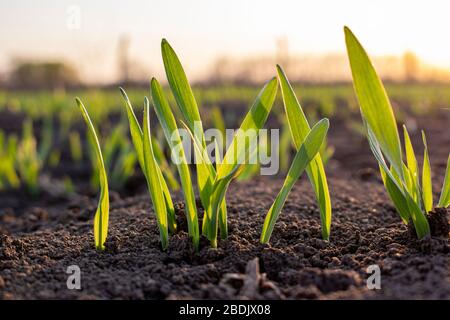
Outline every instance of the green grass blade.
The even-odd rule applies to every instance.
[[[314,158],[318,152],[326,136],[329,127],[329,123],[328,119],[321,119],[312,129],[305,139],[303,144],[300,147],[295,156],[286,178],[282,187],[270,209],[265,219],[260,241],[263,243],[268,243],[270,239],[275,223],[289,194],[295,183],[299,178],[307,166]]]
[[[409,173],[409,192],[412,196],[416,203],[420,203],[421,201],[420,196],[420,192],[418,166],[413,147],[410,138],[409,134],[405,125],[403,125],[404,138],[407,164],[407,167],[405,171],[405,177],[407,177],[406,171],[410,172]]]
[[[438,205],[440,207],[448,207],[450,204],[450,154],[449,154],[445,176],[441,193],[440,199]]]
[[[201,146],[195,138],[194,135],[185,122],[181,121],[182,124],[185,128],[190,136],[193,143],[195,156],[197,164],[197,170],[201,170],[202,172],[209,171],[209,176],[216,176],[216,172],[208,156],[206,149]],[[201,201],[205,209],[202,225],[202,234],[206,236],[210,241],[210,235],[211,205],[211,201],[210,196],[212,197],[213,191],[213,184],[207,184],[208,190],[205,190],[204,195],[210,195]],[[226,216],[222,218],[226,221]],[[226,215],[226,210],[224,214]]]
[[[293,141],[296,148],[298,150],[311,129],[304,113],[292,87],[289,82],[287,77],[281,67],[277,65],[277,70],[286,114]],[[313,161],[311,161],[306,170],[310,181],[313,186],[320,210],[322,227],[322,237],[327,240],[330,234],[332,215],[332,209],[330,195],[326,176],[323,162],[319,153],[317,154]]]
[[[217,180],[222,179],[229,175],[234,173],[240,166],[242,162],[249,154],[249,150],[237,142],[246,140],[245,136],[248,131],[261,129],[264,125],[270,112],[277,93],[277,80],[275,77],[268,81],[258,95],[252,106],[242,122],[240,127],[233,139],[227,151],[221,164],[219,165],[217,173]]]
[[[392,166],[392,171],[388,169],[387,165],[385,161],[379,144],[375,137],[373,132],[368,124],[363,120],[366,130],[366,132],[370,147],[376,159],[386,175],[386,179],[389,179],[393,188],[398,188],[398,191],[404,196],[404,201],[400,206],[396,207],[398,212],[401,213],[405,212],[405,207],[409,208],[408,209],[409,216],[412,220],[417,234],[419,238],[422,238],[430,233],[428,221],[418,205],[407,191],[406,186],[402,183],[393,167]],[[406,218],[406,214],[402,215],[402,219]],[[395,201],[399,201],[402,198],[398,197]]]
[[[162,173],[162,170],[161,170],[158,165],[157,170],[157,172],[161,185],[163,192],[167,213],[168,218],[169,230],[174,233],[177,231],[177,227],[175,214],[175,210],[168,186],[166,182]]]
[[[418,238],[421,239],[425,237],[426,236],[430,235],[430,229],[428,221],[425,215],[418,204],[406,191],[405,196],[410,213],[411,218],[413,222]]]
[[[164,197],[163,189],[161,185],[161,180],[162,176],[153,153],[150,130],[149,111],[149,102],[146,98],[144,106],[144,111],[143,126],[144,130],[143,135],[143,155],[148,187],[150,195],[154,208],[160,233],[161,244],[163,249],[166,249],[168,245],[168,225],[166,203]]]
[[[194,96],[186,75],[179,59],[175,52],[166,39],[162,39],[161,46],[162,56],[168,82],[179,108],[187,124],[188,128],[192,131],[197,142],[204,148],[206,147],[205,139],[203,131],[203,128],[197,103]],[[197,159],[197,182],[202,203],[206,211],[208,211],[212,188],[216,176],[211,176],[211,169],[212,163],[200,164]]]
[[[406,200],[401,191],[398,187],[396,183],[394,182],[390,176],[388,176],[383,167],[380,164],[379,167],[383,182],[391,200],[392,200],[397,211],[405,224],[409,224],[408,223],[410,217],[409,213],[409,209],[407,205]],[[390,173],[393,174],[393,171]]]
[[[133,109],[132,105],[124,89],[120,88],[120,91],[124,99],[127,113],[127,117],[129,122],[130,133],[132,138],[132,142],[135,148],[140,166],[143,173],[148,181],[148,178],[146,173],[147,171],[145,167],[143,151],[143,133]],[[157,170],[160,180],[164,195],[166,206],[168,212],[169,226],[171,231],[174,232],[176,231],[176,226],[175,211],[171,197],[169,189],[165,180],[162,175],[159,165]]]
[[[219,209],[219,227],[221,239],[226,239],[228,234],[227,213],[226,197],[224,196],[221,205]],[[219,166],[222,160],[220,157],[221,152],[220,154],[219,150],[221,150],[217,141],[218,140],[215,140],[216,160],[216,166]]]
[[[203,131],[201,124],[201,120],[198,107],[190,85],[186,75],[178,57],[175,52],[166,39],[163,39],[161,43],[161,48],[164,65],[168,81],[178,105],[186,121],[188,126],[195,136],[202,144],[204,146]],[[199,132],[194,131],[194,126],[196,122],[199,127]]]
[[[418,174],[418,167],[417,162],[412,144],[410,138],[409,134],[405,125],[403,125],[404,134],[405,146],[407,165],[409,170],[413,175],[414,178],[417,178]]]
[[[143,151],[143,133],[138,121],[136,117],[131,103],[126,93],[123,88],[119,88],[122,95],[125,101],[126,110],[129,123],[130,131],[133,145],[134,145],[138,158],[139,163],[145,175],[145,169]]]
[[[178,132],[178,128],[174,117],[167,100],[160,85],[154,77],[151,81],[151,93],[156,113],[163,130],[169,146],[173,153],[172,156],[176,157],[177,168],[180,178],[185,200],[186,212],[188,223],[189,235],[192,237],[195,248],[198,248],[199,240],[199,231],[197,211],[193,186],[188,165],[185,156],[182,141]]]
[[[381,149],[401,178],[403,178],[402,155],[401,146],[394,113],[384,87],[375,70],[366,52],[349,28],[344,27],[347,50],[353,78],[354,87],[364,119],[365,118],[379,143]]]
[[[239,173],[239,169],[244,167],[242,161],[248,158],[251,151],[246,145],[238,142],[247,141],[245,137],[248,130],[256,130],[256,132],[264,126],[275,99],[277,90],[277,81],[275,77],[267,82],[258,95],[249,111],[242,122],[240,128],[235,135],[222,161],[218,166],[216,180],[213,187],[213,192],[211,198],[211,213],[209,230],[209,238],[213,247],[217,246],[217,236],[219,211],[225,198],[226,191],[231,181]],[[250,140],[256,139],[257,135],[253,135]],[[250,146],[253,141],[248,141]]]
[[[91,135],[95,143],[95,152],[97,157],[100,179],[100,196],[98,205],[94,219],[94,233],[95,245],[98,250],[104,250],[105,248],[104,244],[106,240],[108,232],[109,210],[109,197],[108,182],[104,163],[98,138],[95,131],[93,124],[83,104],[79,98],[75,99],[82,113],[84,119]]]
[[[433,208],[433,199],[432,188],[431,171],[431,167],[429,158],[428,149],[425,133],[426,132],[422,131],[422,138],[424,146],[424,156],[422,172],[422,196],[423,200],[424,208],[426,212],[430,212]]]

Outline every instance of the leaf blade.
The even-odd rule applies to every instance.
[[[448,207],[450,204],[450,153],[448,157],[448,158],[446,171],[442,189],[440,198],[438,206],[441,207]]]
[[[309,133],[311,129],[303,110],[287,77],[281,66],[277,65],[277,71],[283,99],[283,102],[289,127],[294,144],[297,150]],[[310,163],[306,169],[310,182],[313,186],[320,210],[322,227],[322,237],[327,240],[329,238],[331,230],[332,210],[331,199],[324,166],[321,156],[318,153],[315,158]]]
[[[329,127],[329,123],[328,119],[321,119],[312,129],[305,139],[304,142],[300,147],[295,156],[282,187],[270,209],[266,216],[263,227],[260,240],[261,243],[267,243],[270,239],[276,221],[293,186],[307,166],[314,158],[319,151],[327,133]]]
[[[159,231],[160,229],[160,237],[163,250],[168,247],[168,229],[167,210],[162,186],[161,185],[161,180],[162,174],[160,171],[153,153],[153,150],[151,142],[150,126],[149,113],[149,100],[145,98],[143,124],[143,154],[145,169],[147,180],[147,184],[157,220]]]
[[[189,129],[194,135],[195,140],[202,148],[206,148],[206,144],[199,109],[191,87],[181,63],[176,53],[166,39],[163,39],[161,43],[161,51],[166,74],[169,85],[179,108],[186,122]],[[211,163],[199,164],[200,160],[196,159],[197,175],[197,182],[201,200],[206,211],[209,211],[209,205],[213,183],[215,179],[215,175],[210,174],[215,171]]]
[[[176,164],[180,178],[185,201],[189,233],[193,240],[195,248],[198,249],[199,239],[199,232],[197,211],[193,186],[182,143],[174,117],[167,100],[164,94],[161,86],[157,80],[154,77],[151,81],[151,93],[156,113],[159,121],[162,127],[167,141],[172,152],[172,156],[176,158]],[[178,149],[178,153],[174,151]]]
[[[267,82],[261,90],[250,109],[246,115],[226,152],[224,157],[217,170],[217,180],[223,179],[239,167],[239,162],[243,162],[250,152],[240,144],[239,146],[239,142],[245,141],[245,135],[251,130],[260,130],[264,125],[270,112],[276,96],[277,88],[277,79],[274,77]],[[255,137],[249,137],[253,141]]]
[[[365,50],[349,28],[345,27],[345,38],[350,65],[352,73],[354,87],[362,113],[368,123],[380,145],[381,149],[400,177],[403,177],[402,156],[400,140],[396,124],[394,113],[384,87],[375,70]]]
[[[105,248],[104,244],[106,240],[108,232],[109,214],[109,198],[108,181],[107,176],[99,141],[93,124],[86,109],[80,99],[76,97],[76,101],[80,109],[87,126],[88,126],[88,130],[95,143],[95,148],[94,148],[98,164],[100,180],[100,195],[98,205],[94,219],[94,235],[95,245],[98,250],[104,250]]]
[[[422,138],[424,146],[424,159],[422,171],[422,196],[423,200],[424,208],[426,212],[430,212],[433,208],[433,199],[432,188],[431,171],[431,167],[428,152],[428,148],[425,133],[426,132],[422,131]]]
[[[148,180],[147,173],[145,166],[143,150],[143,132],[135,114],[131,103],[124,89],[120,87],[120,91],[125,101],[125,105],[128,119],[129,123],[129,127],[133,145],[137,154],[139,164],[144,175],[147,181]],[[169,221],[169,226],[172,232],[175,232],[177,228],[176,226],[175,211],[169,189],[165,180],[163,177],[160,177],[160,180],[164,195]],[[157,172],[158,175],[163,176],[160,169],[158,165]],[[154,144],[152,141],[152,147]]]

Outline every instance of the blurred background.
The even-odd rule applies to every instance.
[[[20,208],[31,201],[53,201],[77,194],[96,195],[98,182],[93,149],[74,99],[77,95],[83,100],[98,130],[112,189],[119,194],[133,194],[145,186],[129,136],[126,114],[118,86],[125,88],[140,120],[144,95],[149,95],[149,79],[155,75],[165,86],[166,82],[160,48],[161,39],[166,38],[177,53],[193,86],[205,128],[237,128],[263,83],[276,74],[275,63],[283,66],[311,123],[325,116],[332,118],[329,139],[321,151],[330,175],[366,176],[363,170],[377,168],[364,138],[358,107],[353,91],[345,47],[343,25],[349,26],[361,41],[385,83],[399,122],[407,124],[416,147],[422,148],[420,129],[427,129],[432,163],[439,178],[444,169],[450,143],[450,43],[448,39],[450,5],[448,1],[394,1],[384,0],[373,2],[353,0],[330,1],[206,0],[187,1],[147,0],[122,1],[54,0],[0,1],[0,208]],[[280,129],[280,174],[288,170],[293,149],[279,94],[266,126]],[[173,191],[179,187],[162,132],[153,114],[153,132],[159,162]],[[250,179],[260,174],[257,167],[250,167],[240,179]],[[171,92],[165,88],[174,113],[178,112]],[[267,140],[264,149],[270,150]]]
[[[448,16],[450,7],[447,1],[379,1],[372,3],[354,0],[332,1],[267,1],[231,0],[226,2],[206,0],[189,1],[139,0],[128,2],[117,0],[106,1],[44,0],[37,4],[31,0],[14,1],[2,1],[0,5],[0,29],[1,35],[0,62],[1,86],[5,88],[47,88],[134,83],[146,85],[151,75],[164,79],[159,46],[161,38],[167,38],[179,53],[190,79],[198,83],[260,83],[273,75],[275,62],[282,64],[293,81],[315,83],[345,82],[350,80],[344,44],[342,27],[347,24],[364,43],[383,78],[395,81],[450,82],[450,43],[444,38],[450,27]]]

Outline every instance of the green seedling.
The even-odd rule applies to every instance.
[[[102,252],[105,248],[104,244],[106,240],[108,232],[109,212],[109,196],[108,181],[105,167],[101,150],[99,141],[93,124],[86,109],[80,99],[76,98],[77,103],[88,128],[89,133],[95,142],[94,148],[97,159],[97,165],[99,173],[100,187],[100,195],[97,209],[94,218],[94,235],[95,247]]]
[[[47,163],[48,159],[49,156],[53,146],[53,138],[54,134],[53,125],[53,120],[52,116],[48,116],[44,118],[41,136],[41,138],[38,150],[38,154],[39,158],[42,163]]]
[[[268,243],[270,239],[275,223],[289,194],[295,183],[309,164],[311,163],[319,151],[321,146],[323,143],[327,133],[329,125],[329,121],[325,118],[318,122],[310,131],[299,148],[295,156],[283,185],[275,200],[266,216],[260,240],[263,243]]]
[[[147,98],[145,98],[144,106],[143,129],[143,158],[145,171],[145,175],[147,178],[147,182],[150,195],[154,208],[160,232],[160,237],[163,249],[168,248],[168,217],[166,203],[161,181],[163,177],[154,155],[151,140],[149,102]]]
[[[164,214],[167,218],[167,224],[170,231],[175,232],[177,227],[175,217],[175,211],[169,189],[159,166],[156,161],[151,140],[149,124],[147,129],[149,136],[146,138],[150,144],[146,146],[147,151],[147,160],[151,165],[150,167],[146,162],[144,156],[144,134],[140,126],[134,113],[132,105],[125,91],[121,87],[120,89],[121,93],[124,98],[132,141],[137,155],[138,162],[146,179],[150,194],[154,194],[155,201],[158,201],[158,209],[157,216],[163,223],[164,219]],[[159,226],[161,233],[161,242],[164,248],[168,246],[168,237],[165,231],[165,226],[160,224]],[[160,202],[159,192],[162,191],[164,202],[164,206]],[[143,123],[147,126],[149,115],[144,112],[147,121]],[[153,203],[156,213],[156,205],[154,201]],[[145,99],[145,104],[148,104],[148,99]],[[153,165],[153,159],[155,159],[156,165]],[[164,207],[165,214],[161,211]],[[159,190],[154,190],[155,187]]]
[[[42,162],[39,157],[37,150],[37,143],[33,133],[33,124],[31,119],[27,119],[23,125],[22,137],[17,148],[17,169],[21,180],[24,184],[27,190],[32,196],[36,196],[39,191],[39,176],[42,166]]]
[[[422,170],[422,186],[420,182],[420,172],[406,126],[403,126],[403,131],[406,156],[406,165],[402,159],[402,147],[393,110],[384,87],[373,66],[365,50],[349,28],[344,27],[347,48],[353,79],[355,92],[359,102],[363,122],[370,147],[379,165],[382,178],[386,189],[404,223],[408,223],[412,219],[418,238],[420,239],[430,234],[430,228],[426,216],[433,206],[430,163],[428,156],[428,149],[424,133],[422,131],[424,146],[424,162]],[[441,196],[438,206],[447,207],[450,201],[449,191],[450,185],[448,177],[449,165],[448,163]]]
[[[225,199],[226,192],[232,180],[240,175],[246,166],[245,159],[250,159],[257,150],[256,146],[252,150],[252,146],[256,142],[257,136],[253,135],[247,136],[248,131],[257,131],[263,127],[270,112],[276,96],[278,84],[276,78],[272,78],[261,90],[233,138],[231,143],[227,150],[223,159],[217,167],[217,171],[213,185],[210,202],[211,206],[211,214],[208,229],[208,237],[213,247],[217,247],[217,238],[218,224],[220,205]],[[200,158],[203,154],[202,162],[210,163],[206,152],[195,139],[193,133],[190,133],[193,139],[196,152]]]
[[[178,132],[178,128],[174,117],[161,86],[154,77],[151,81],[151,93],[156,113],[159,121],[162,127],[167,141],[172,152],[172,156],[176,162],[184,196],[186,209],[186,216],[188,223],[188,228],[189,234],[192,238],[195,248],[198,248],[199,240],[199,231],[197,211],[193,186],[188,165],[185,157],[182,140]]]
[[[48,161],[47,161],[49,166],[55,168],[53,167],[57,167],[59,165],[61,156],[61,152],[59,149],[55,149],[51,151],[48,157]]]
[[[286,75],[281,67],[277,66],[278,76],[282,93],[284,107],[292,138],[297,152],[311,130],[307,119],[291,85],[290,84]],[[323,162],[320,154],[317,154],[313,160],[308,165],[306,169],[309,179],[312,185],[319,205],[322,227],[322,235],[323,239],[328,240],[330,236],[332,213],[331,201]]]
[[[109,173],[112,186],[118,189],[122,189],[130,177],[134,174],[137,161],[137,156],[128,140],[124,139],[125,142],[123,143],[118,151],[114,162],[112,166],[109,170],[110,174]]]
[[[3,131],[0,131],[0,189],[10,188],[15,189],[20,188],[20,180],[15,168],[16,158],[18,145],[18,141],[16,135],[11,135],[5,139],[5,135]]]
[[[444,180],[441,195],[438,203],[438,207],[444,207],[446,208],[450,206],[450,154],[447,161],[447,166]]]
[[[217,237],[219,229],[221,238],[226,238],[228,233],[226,204],[225,195],[230,182],[241,173],[244,167],[242,160],[250,158],[250,150],[248,146],[253,144],[256,136],[250,137],[250,141],[244,136],[248,130],[258,130],[264,126],[275,99],[277,88],[277,82],[275,78],[269,81],[260,92],[250,110],[244,119],[239,130],[234,137],[221,163],[217,164],[217,171],[209,158],[206,149],[206,143],[199,111],[197,103],[182,66],[175,52],[165,39],[161,44],[163,60],[169,85],[184,119],[183,123],[190,134],[193,141],[197,168],[197,181],[201,201],[205,211],[202,226],[202,232],[211,242],[212,247],[217,247]],[[160,119],[163,128],[167,125]],[[177,129],[174,124],[171,129]],[[169,107],[167,106],[167,112],[169,115]],[[246,140],[244,144],[238,142]]]
[[[166,40],[162,39],[161,48],[164,65],[169,85],[188,128],[194,135],[195,142],[203,149],[207,148],[198,106],[183,68],[175,52]],[[215,170],[211,162],[196,161],[197,177],[197,183],[202,204],[205,210],[202,226],[202,233],[209,238],[209,230],[211,215],[211,201],[212,189],[215,178]],[[225,199],[223,199],[220,208],[219,216],[221,237],[226,238],[228,234],[226,204]]]
[[[82,145],[79,133],[76,131],[74,131],[69,133],[69,144],[71,157],[74,162],[78,163],[82,161],[83,155],[82,149]]]

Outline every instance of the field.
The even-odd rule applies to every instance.
[[[322,240],[320,215],[313,191],[305,175],[297,182],[286,202],[268,244],[260,244],[259,239],[265,216],[280,189],[295,153],[279,92],[265,128],[280,128],[280,171],[274,176],[259,176],[259,170],[249,170],[231,185],[227,195],[228,217],[228,238],[219,240],[216,248],[212,248],[205,237],[201,237],[198,253],[191,245],[185,213],[185,205],[176,168],[170,161],[170,150],[153,109],[150,114],[155,156],[173,196],[178,229],[170,238],[167,250],[161,249],[159,232],[154,210],[130,135],[125,104],[118,89],[86,89],[78,91],[0,91],[0,299],[42,298],[94,299],[99,298],[156,299],[199,298],[225,299],[244,298],[266,299],[399,298],[449,299],[448,262],[448,209],[436,209],[436,222],[430,221],[432,236],[418,240],[413,228],[403,224],[386,192],[364,132],[358,105],[351,83],[328,85],[296,85],[295,91],[311,125],[324,117],[331,119],[327,142],[320,152],[325,164],[333,207],[330,241]],[[438,199],[443,183],[450,143],[450,86],[437,84],[390,84],[385,85],[397,118],[399,131],[403,123],[407,125],[420,165],[423,161],[421,129],[426,131],[432,171],[434,198]],[[193,87],[205,128],[238,128],[260,88],[253,86],[202,86]],[[98,200],[99,176],[92,140],[87,139],[86,127],[75,101],[76,95],[82,99],[97,130],[109,180],[110,211],[109,232],[103,253],[94,248],[93,220]],[[142,123],[143,98],[150,95],[149,89],[125,87],[138,119]],[[82,269],[82,290],[68,290],[66,268],[76,264]],[[381,267],[381,290],[371,290],[366,287],[367,267],[375,264]],[[200,222],[205,211],[196,189],[197,206]],[[175,99],[165,87],[171,107],[176,105]],[[173,108],[176,120],[182,117],[177,108]],[[443,224],[447,231],[438,233]]]

